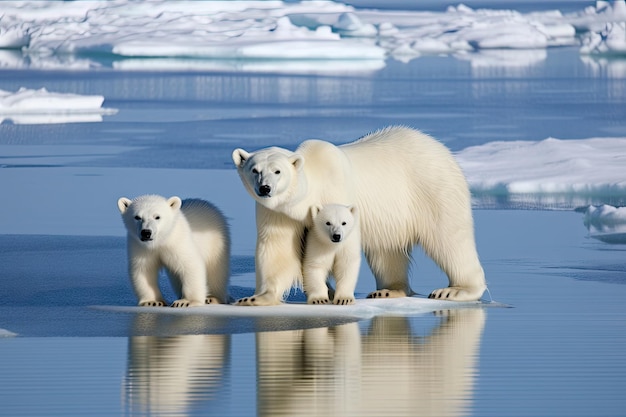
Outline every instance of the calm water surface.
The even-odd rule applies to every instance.
[[[46,203],[26,208],[0,224],[0,327],[19,335],[0,338],[0,416],[62,415],[423,416],[626,416],[626,245],[611,245],[588,238],[580,214],[572,211],[509,210],[475,210],[477,242],[493,299],[513,307],[484,306],[468,309],[452,308],[427,315],[377,317],[363,321],[223,318],[117,313],[92,309],[93,304],[134,305],[125,270],[125,241],[112,196],[127,190],[156,189],[154,178],[171,177],[168,190],[178,185],[220,205],[246,206],[229,212],[232,222],[250,218],[251,202],[240,194],[202,194],[212,180],[201,173],[209,169],[230,169],[230,153],[235,147],[294,146],[312,136],[343,143],[387,124],[411,124],[437,137],[454,150],[495,140],[625,136],[626,66],[621,62],[584,61],[575,50],[565,48],[548,52],[504,55],[496,58],[527,62],[518,66],[485,64],[484,56],[465,59],[426,57],[407,64],[392,62],[378,72],[344,75],[283,75],[235,72],[206,73],[198,72],[145,73],[102,70],[88,72],[0,71],[0,89],[45,87],[52,91],[105,95],[105,106],[119,111],[97,123],[26,125],[0,123],[0,186],[4,195],[40,198]],[[253,241],[235,225],[232,294],[244,295],[254,289]],[[85,233],[70,228],[74,218],[93,214],[71,212],[76,202],[100,192],[112,194],[109,203],[92,208],[101,220]],[[445,283],[445,276],[418,251],[411,278],[414,289],[423,294]],[[357,290],[361,297],[373,288],[371,273],[363,268]],[[46,196],[28,194],[30,189],[47,189]],[[56,221],[37,222],[52,212]],[[2,205],[21,203],[10,197]]]

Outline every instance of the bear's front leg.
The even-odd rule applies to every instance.
[[[172,281],[179,283],[181,295],[182,297],[171,304],[171,307],[192,307],[206,305],[207,291],[206,276],[204,263],[201,257],[193,253],[182,255],[178,258],[168,260],[168,272]]]
[[[405,251],[397,249],[374,249],[365,252],[367,260],[375,277],[377,286],[377,290],[368,294],[367,298],[396,298],[409,296],[413,294],[409,286],[407,274],[410,260]]]
[[[355,303],[354,293],[358,279],[361,261],[360,248],[360,244],[355,251],[346,251],[342,252],[336,257],[333,269],[333,273],[336,281],[336,289],[332,304],[339,305],[349,305]]]
[[[254,295],[237,300],[235,304],[241,306],[264,306],[281,304],[285,295],[296,283],[301,282],[302,270],[301,262],[302,256],[302,240],[304,232],[304,226],[299,222],[289,218],[283,214],[273,212],[258,204],[257,205],[257,241],[255,258],[256,274],[256,291]]]
[[[167,305],[163,298],[158,285],[158,276],[159,264],[153,260],[146,257],[138,256],[134,259],[130,255],[129,264],[129,273],[134,291],[138,299],[138,305],[144,307],[161,307]]]
[[[305,263],[303,277],[304,291],[307,296],[307,304],[329,304],[330,302],[328,285],[326,285],[327,275],[327,268],[311,265],[306,265]]]
[[[307,245],[303,262],[303,289],[307,296],[307,304],[330,304],[329,289],[327,285],[328,274],[333,263],[334,253],[323,249],[314,238],[307,239]]]

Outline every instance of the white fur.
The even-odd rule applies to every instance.
[[[175,291],[180,299],[173,302],[172,306],[181,307],[202,305],[212,302],[226,303],[228,299],[227,289],[229,277],[230,238],[227,223],[221,212],[213,205],[205,201],[197,199],[182,200],[178,197],[165,198],[155,195],[144,195],[131,200],[122,196],[118,201],[118,206],[127,230],[128,257],[130,278],[140,306],[152,306],[165,305],[158,283],[158,273],[161,268],[165,268]]]
[[[378,291],[372,296],[402,296],[412,294],[409,284],[408,271],[412,247],[419,243],[449,277],[449,287],[433,291],[430,297],[454,300],[478,300],[486,288],[484,277],[475,246],[469,189],[460,168],[447,148],[429,136],[413,129],[402,127],[389,127],[342,146],[319,140],[307,140],[294,152],[278,148],[268,148],[252,153],[237,148],[233,153],[233,160],[248,191],[256,201],[258,238],[256,255],[257,293],[251,298],[240,300],[240,304],[262,305],[279,303],[283,294],[301,280],[302,238],[305,228],[310,226],[309,211],[312,206],[334,203],[347,205],[354,204],[359,209],[362,247],[375,277]],[[259,194],[262,185],[270,186],[271,192],[265,195]]]
[[[329,272],[334,276],[336,283],[336,287],[333,298],[333,303],[344,305],[354,303],[354,292],[357,282],[361,259],[361,247],[359,227],[358,212],[355,206],[348,206],[331,204],[321,207],[315,206],[311,208],[312,227],[307,236],[303,264],[303,284],[308,304],[326,304],[330,302],[328,288],[326,284]]]

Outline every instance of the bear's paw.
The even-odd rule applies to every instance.
[[[191,301],[183,298],[175,301],[171,304],[171,307],[180,308],[189,307],[200,306],[205,304],[197,301]]]
[[[429,294],[428,298],[433,299],[437,299],[455,301],[475,301],[480,299],[485,290],[484,287],[479,288],[463,287],[456,287],[452,286],[454,287],[450,287],[434,290]]]
[[[405,291],[401,290],[396,290],[382,289],[371,293],[367,295],[367,298],[395,298],[406,297],[407,295]]]
[[[139,306],[144,307],[162,307],[166,306],[166,303],[162,300],[151,300],[149,301],[144,301],[139,303]]]
[[[220,300],[217,298],[213,296],[209,295],[210,296],[207,296],[205,300],[205,304],[220,304]]]
[[[320,297],[310,297],[307,299],[307,303],[309,304],[316,305],[328,304],[330,303],[330,299],[327,297],[322,297],[324,296]]]
[[[354,297],[350,297],[348,296],[346,297],[342,297],[334,298],[333,300],[333,304],[338,305],[351,305],[355,303],[355,301]]]
[[[249,297],[245,297],[238,300],[233,304],[239,306],[268,306],[277,305],[281,304],[282,300],[277,298],[267,293],[262,294],[256,294]]]

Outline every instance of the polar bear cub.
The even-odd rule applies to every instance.
[[[354,292],[358,277],[361,260],[361,245],[358,212],[355,206],[347,206],[335,204],[311,207],[312,227],[307,236],[303,264],[303,282],[304,290],[307,295],[307,304],[326,304],[330,302],[328,288],[326,284],[330,272],[335,279],[336,289],[333,298],[333,303],[343,305],[355,303]]]
[[[168,199],[155,195],[144,195],[131,200],[125,197],[119,199],[117,204],[127,231],[128,264],[130,279],[140,306],[162,306],[166,305],[158,285],[158,272],[165,267],[174,290],[179,298],[170,305],[174,307],[198,306],[213,303],[228,303],[227,289],[229,277],[230,240],[227,222],[222,213],[211,203],[198,199],[181,200],[177,195]]]

